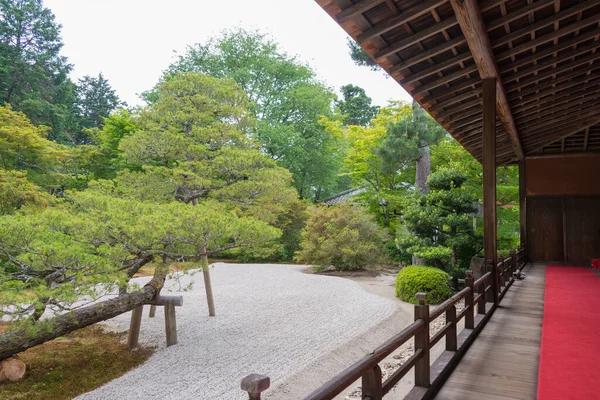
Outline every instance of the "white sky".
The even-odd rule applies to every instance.
[[[375,72],[366,67],[355,66],[349,56],[345,32],[312,0],[226,0],[220,1],[198,0],[44,0],[44,5],[52,10],[58,23],[63,24],[62,33],[64,45],[62,52],[74,66],[72,78],[103,73],[122,100],[131,105],[141,104],[138,94],[153,87],[163,71],[174,59],[174,51],[183,52],[187,45],[202,42],[226,28],[240,26],[247,28],[257,28],[272,35],[285,51],[312,65],[320,79],[338,91],[340,86],[350,83],[363,87],[376,104],[385,105],[389,99],[410,101],[409,95],[393,80],[385,77],[383,72]]]

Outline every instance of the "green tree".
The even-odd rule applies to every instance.
[[[342,100],[335,102],[339,110],[344,116],[343,123],[347,125],[352,125],[367,126],[370,122],[379,112],[379,107],[372,105],[371,98],[366,95],[365,90],[355,85],[349,84],[341,87],[343,98]]]
[[[165,77],[178,72],[193,71],[217,77],[233,79],[242,89],[251,103],[249,107],[252,114],[258,121],[253,132],[267,154],[292,173],[296,189],[302,198],[318,200],[339,189],[338,173],[341,165],[340,144],[317,123],[322,115],[331,116],[335,97],[331,90],[318,81],[310,68],[279,49],[275,42],[260,32],[236,29],[210,39],[206,43],[193,45],[167,70]],[[151,103],[155,97],[156,92],[150,92],[145,96]]]
[[[50,138],[60,141],[67,141],[77,122],[74,112],[74,86],[68,77],[71,67],[64,56],[59,55],[62,45],[60,34],[60,25],[55,22],[53,12],[43,7],[42,0],[0,0],[0,104],[9,103],[17,110],[25,112],[35,125],[43,124],[51,127]]]
[[[397,242],[400,249],[407,254],[424,260],[425,264],[451,271],[457,266],[463,270],[468,267],[471,257],[477,254],[481,249],[481,237],[477,236],[473,230],[470,214],[476,211],[474,204],[477,198],[462,188],[468,177],[460,171],[448,169],[441,169],[431,174],[427,182],[430,190],[426,193],[415,192],[413,196],[406,199],[403,212],[402,220],[405,231],[399,231]]]
[[[344,126],[341,121],[324,118],[320,121],[335,137],[343,137],[348,144],[345,154],[343,172],[348,176],[355,187],[364,187],[365,191],[357,195],[357,200],[375,214],[382,225],[389,227],[391,232],[395,232],[395,222],[392,217],[399,212],[400,201],[414,182],[414,168],[412,164],[384,158],[379,155],[379,150],[386,140],[388,126],[405,118],[411,113],[411,107],[403,102],[392,102],[386,107],[382,108],[369,126]]]
[[[114,181],[95,184],[94,189],[120,197],[129,197],[160,202],[180,201],[186,203],[195,204],[212,199],[220,201],[224,208],[234,211],[244,216],[252,216],[282,229],[284,222],[280,219],[297,200],[297,193],[291,185],[291,174],[260,151],[258,145],[246,134],[254,125],[247,97],[233,80],[217,78],[197,73],[182,73],[171,76],[157,87],[156,100],[142,112],[137,121],[140,129],[121,140],[120,149],[128,162],[138,166],[142,170],[121,172]]]
[[[79,121],[82,128],[91,128],[96,127],[98,128],[102,126],[105,118],[109,117],[110,113],[116,110],[118,106],[123,104],[101,72],[97,77],[92,77],[87,75],[79,79],[76,89],[77,98],[76,103],[80,117]]]
[[[386,137],[383,143],[379,148],[378,155],[383,158],[388,166],[416,162],[415,181],[415,185],[422,193],[426,193],[428,189],[426,183],[430,173],[430,150],[429,146],[438,141],[445,135],[444,129],[423,110],[417,102],[413,100],[412,109],[412,113],[399,121],[388,126]]]

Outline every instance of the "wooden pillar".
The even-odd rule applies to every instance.
[[[526,223],[527,219],[527,206],[526,195],[525,172],[526,174],[525,165],[525,159],[521,159],[519,163],[519,195],[520,217],[520,247],[524,249],[525,252],[524,257],[525,261],[527,258],[527,227]]]
[[[491,261],[492,285],[493,300],[496,305],[498,302],[498,288],[499,290],[497,267],[497,245],[496,228],[497,224],[496,209],[496,78],[487,78],[483,80],[483,191],[484,225],[484,257],[486,261]]]

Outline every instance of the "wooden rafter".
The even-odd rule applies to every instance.
[[[496,79],[496,106],[498,116],[509,136],[516,155],[520,160],[525,156],[521,145],[516,126],[514,122],[504,87],[501,81],[499,72],[494,57],[490,41],[476,0],[450,0],[458,21],[475,61],[482,79],[492,78]]]

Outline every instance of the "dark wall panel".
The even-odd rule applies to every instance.
[[[580,198],[573,197],[565,199],[566,213],[566,217],[567,261],[572,262],[589,264],[591,258],[600,258],[600,197]]]
[[[528,256],[530,260],[535,262],[548,261],[564,261],[563,242],[563,207],[561,198],[551,197],[531,197],[527,199],[527,242]]]
[[[525,172],[526,196],[564,195],[600,195],[600,154],[591,154],[589,155],[578,155],[558,157],[549,157],[527,158]]]

